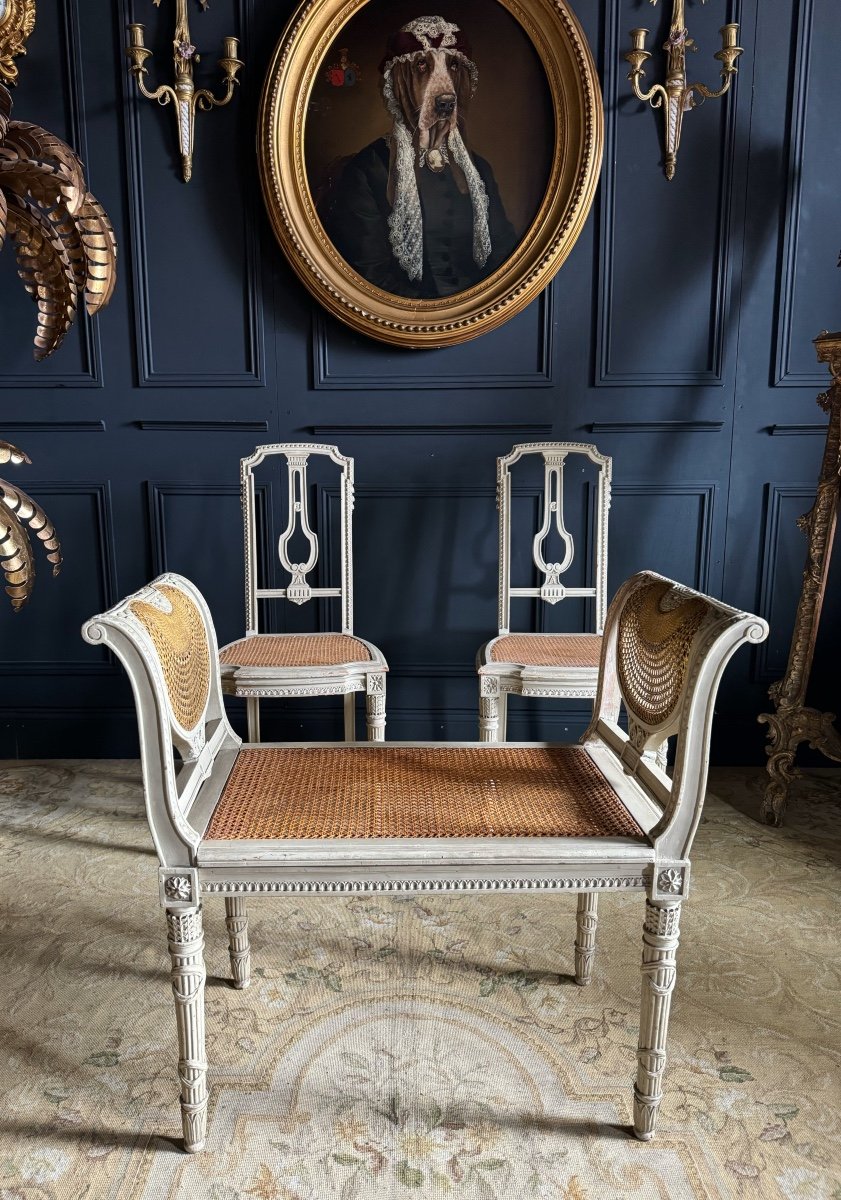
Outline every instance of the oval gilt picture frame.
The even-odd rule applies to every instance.
[[[345,324],[376,339],[413,349],[453,345],[490,331],[517,314],[545,288],[571,251],[592,205],[601,165],[603,134],[602,101],[595,67],[583,31],[564,0],[438,0],[435,16],[424,15],[426,4],[409,0],[306,0],[292,17],[274,53],[262,94],[258,139],[261,184],[273,230],[294,271],[319,302]]]

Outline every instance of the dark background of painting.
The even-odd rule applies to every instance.
[[[54,580],[36,547],[40,576],[31,605],[17,615],[0,603],[0,757],[137,755],[136,719],[129,685],[120,664],[80,639],[80,624],[166,567],[189,575],[207,595],[222,640],[239,636],[244,620],[238,464],[259,441],[333,441],[356,460],[355,565],[356,628],[384,649],[389,661],[387,738],[473,738],[477,732],[476,649],[496,629],[495,459],[515,442],[550,437],[592,441],[615,458],[610,523],[609,590],[637,568],[650,566],[768,617],[770,641],[738,652],[724,675],[713,735],[714,761],[762,763],[768,685],[784,669],[806,546],[795,520],[812,504],[827,420],[814,401],[829,379],[810,341],[821,329],[841,325],[841,272],[837,269],[841,164],[836,96],[841,39],[836,0],[760,0],[687,6],[694,76],[714,83],[720,24],[740,19],[744,52],[734,93],[687,114],[676,179],[666,183],[659,166],[661,118],[630,97],[624,52],[631,27],[651,23],[650,47],[663,45],[671,9],[634,0],[578,0],[575,6],[596,58],[604,89],[607,143],[597,206],[552,286],[514,320],[475,340],[440,351],[403,352],[355,334],[324,314],[287,265],[265,218],[257,184],[256,127],[260,87],[293,0],[219,0],[190,14],[202,83],[215,81],[222,36],[243,35],[244,83],[232,106],[197,118],[194,180],[180,181],[172,112],[138,98],[123,55],[126,21],[145,21],[158,81],[171,72],[172,6],[132,0],[60,0],[42,5],[15,95],[15,116],[49,127],[80,150],[91,186],[115,220],[120,246],[120,280],[111,306],[92,322],[82,315],[57,356],[40,365],[31,358],[36,311],[18,279],[11,245],[0,254],[0,436],[26,448],[34,465],[0,470],[42,502],[62,535],[66,566]],[[331,698],[263,705],[266,738],[342,737],[342,702]],[[511,738],[577,737],[589,718],[588,702],[510,702]],[[814,674],[813,701],[838,712],[841,639],[841,576],[832,573]],[[518,495],[518,511],[531,517],[538,494],[527,480]],[[545,619],[580,624],[581,611],[559,603]],[[315,511],[335,511],[336,491],[323,488]],[[663,77],[659,50],[648,81]],[[521,624],[541,617],[525,602]],[[283,507],[277,487],[266,498]]]
[[[467,147],[487,159],[493,170],[507,214],[519,238],[526,232],[544,196],[555,142],[555,127],[548,84],[538,56],[522,26],[497,0],[449,0],[430,6],[423,0],[371,0],[348,22],[321,64],[311,96],[305,131],[305,152],[311,190],[315,197],[333,161],[352,155],[391,129],[391,121],[382,99],[380,67],[388,36],[413,19],[432,11],[459,26],[467,35],[480,78],[464,127]],[[341,48],[347,47],[349,62],[358,64],[362,78],[354,87],[335,88],[325,79],[328,68],[339,61]]]

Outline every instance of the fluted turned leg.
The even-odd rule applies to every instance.
[[[355,693],[351,692],[344,695],[344,740],[347,742],[352,742],[356,740],[355,718]]]
[[[634,1134],[641,1140],[650,1140],[654,1135],[658,1110],[662,1099],[661,1083],[666,1061],[666,1043],[672,993],[676,978],[676,953],[679,942],[680,904],[647,901],[643,937],[642,978],[642,994],[637,1079],[634,1091]]]
[[[505,692],[500,692],[498,699],[499,726],[498,739],[504,743],[507,739],[507,723],[508,701],[508,694]]]
[[[590,984],[596,949],[596,939],[598,920],[598,892],[587,892],[578,894],[575,949],[575,982],[582,986]]]
[[[260,701],[256,698],[248,698],[246,701],[247,725],[247,739],[249,743],[255,743],[260,741]]]
[[[248,932],[248,918],[245,900],[238,896],[225,898],[226,924],[229,940],[229,951],[234,988],[241,989],[248,987],[250,980],[250,948]]]
[[[189,1153],[203,1149],[206,1133],[208,1096],[206,1079],[204,993],[206,975],[203,954],[202,912],[200,907],[166,911],[168,946],[171,959],[171,978],[174,995],[179,1052],[178,1072],[180,1087],[184,1146]]]
[[[499,704],[497,695],[487,695],[481,694],[479,701],[479,737],[481,742],[497,742],[499,731]]]
[[[386,690],[385,675],[381,673],[368,676],[366,687],[366,727],[367,741],[385,741],[386,711]]]

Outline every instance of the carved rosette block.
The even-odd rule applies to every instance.
[[[189,1153],[203,1149],[206,1135],[208,1096],[206,1077],[204,994],[206,973],[203,956],[204,941],[202,925],[202,911],[200,906],[192,909],[168,910],[166,916],[179,1052],[178,1073],[181,1097],[182,1122],[185,1148]]]
[[[598,894],[593,892],[579,894],[577,907],[575,953],[575,982],[583,987],[591,982],[593,965],[596,951],[596,937],[598,921]]]
[[[657,1114],[662,1098],[662,1077],[666,1062],[666,1044],[672,994],[676,978],[676,953],[679,942],[680,903],[665,903],[646,900],[646,913],[643,932],[642,989],[637,1081],[634,1090],[634,1135],[641,1140],[649,1140],[654,1136]]]
[[[225,898],[225,908],[226,914],[225,923],[229,940],[229,952],[234,989],[244,989],[250,985],[250,948],[248,932],[248,918],[245,900],[238,896]]]

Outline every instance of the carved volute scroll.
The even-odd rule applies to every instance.
[[[291,580],[286,590],[287,598],[295,604],[303,604],[311,599],[312,590],[305,578],[315,567],[318,557],[318,541],[309,524],[307,497],[307,470],[308,454],[287,454],[288,472],[288,516],[287,525],[278,542],[278,556],[282,567],[290,573]],[[309,555],[306,562],[291,562],[287,550],[292,538],[299,527],[309,546]]]
[[[563,599],[566,593],[559,577],[571,566],[574,556],[574,540],[564,525],[563,506],[563,472],[566,453],[544,454],[545,468],[544,483],[543,522],[533,541],[533,557],[536,567],[545,575],[540,594],[544,601],[554,604]],[[553,525],[564,546],[564,556],[562,562],[547,562],[542,549]]]

